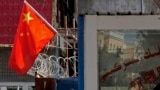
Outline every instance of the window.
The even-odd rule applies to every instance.
[[[160,35],[160,30],[159,19],[160,15],[134,16],[107,16],[99,15],[101,16],[91,15],[87,15],[85,16],[80,16],[80,22],[82,18],[82,22],[79,23],[82,24],[84,28],[80,30],[79,37],[79,45],[81,45],[81,47],[84,42],[83,47],[79,49],[79,63],[84,63],[84,65],[80,65],[79,68],[81,68],[85,70],[80,70],[79,74],[80,82],[79,82],[82,87],[82,89],[80,86],[80,90],[90,90],[94,89],[99,90],[128,90],[128,88],[132,88],[132,87],[135,83],[139,83],[145,87],[144,89],[149,89],[149,90],[153,89],[156,84],[154,83],[157,79],[157,76],[159,76],[159,70],[160,64],[159,60],[160,52],[160,39],[159,41]],[[121,47],[122,51],[122,56],[126,58],[119,57],[116,57],[116,55],[109,53],[99,53],[97,47],[97,35],[98,31],[117,31],[115,30],[125,33],[124,41],[123,45],[118,45]],[[146,84],[150,86],[147,88]],[[85,53],[84,57],[82,57],[84,53]],[[112,42],[111,41],[113,47],[113,40]],[[137,48],[139,49],[135,49],[135,47]],[[84,35],[81,34],[84,33]]]

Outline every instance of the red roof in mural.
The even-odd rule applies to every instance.
[[[17,26],[19,21],[20,13],[22,8],[23,0],[1,0],[0,7],[1,11],[0,9],[0,44],[12,44],[14,40],[14,36],[16,32]],[[52,0],[26,0],[44,17],[49,23],[51,23],[52,15]]]

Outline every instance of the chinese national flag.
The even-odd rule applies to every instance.
[[[24,2],[24,3],[20,17],[19,26],[18,24],[17,32],[15,38],[14,43],[11,54],[8,65],[12,69],[20,75],[26,75],[28,71],[32,66],[34,63],[36,58],[40,52],[51,39],[55,36],[56,32],[56,30],[54,30],[47,25],[47,24],[42,21],[42,17],[41,19],[36,12],[30,6]]]

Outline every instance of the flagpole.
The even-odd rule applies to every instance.
[[[24,1],[24,3],[28,5],[40,18],[48,25],[51,29],[57,33],[58,33],[56,29],[49,24],[48,21],[43,18],[31,5],[25,0]]]
[[[58,32],[52,25],[48,23],[48,21],[41,16],[29,3],[25,0],[24,1],[24,3],[28,5],[40,18],[48,25],[51,29],[57,33],[57,36],[58,34],[61,38],[62,37]],[[73,48],[67,41],[63,38],[66,43],[72,48]]]

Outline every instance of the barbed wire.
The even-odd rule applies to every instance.
[[[32,67],[28,72],[29,75],[35,76],[35,74],[36,72],[42,76],[45,77],[63,78],[67,76],[66,74],[67,70],[66,72],[66,66],[65,66],[67,62],[68,59],[68,62],[71,64],[69,64],[74,73],[73,76],[71,77],[75,76],[74,74],[78,74],[76,70],[74,69],[77,68],[75,64],[77,61],[78,63],[77,56],[65,57],[66,58],[62,57],[57,57],[53,55],[48,56],[48,55],[44,53],[40,53],[36,59],[34,65]]]

